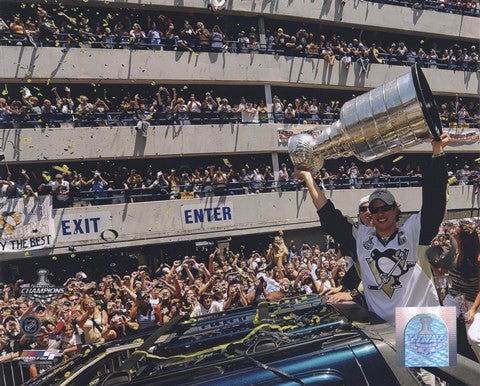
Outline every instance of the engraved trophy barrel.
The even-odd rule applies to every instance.
[[[289,140],[288,149],[291,159],[297,169],[315,172],[321,169],[325,159],[332,158],[347,157],[353,155],[362,161],[367,162],[395,153],[422,142],[431,133],[434,139],[438,140],[442,132],[442,128],[439,113],[431,91],[424,75],[419,66],[415,64],[408,73],[402,76],[345,103],[340,112],[340,119],[314,137],[310,134],[304,133],[292,136]]]

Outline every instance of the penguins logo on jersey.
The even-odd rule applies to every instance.
[[[411,267],[415,266],[415,262],[407,262],[409,249],[389,249],[382,251],[375,249],[371,253],[371,257],[366,259],[371,271],[375,278],[377,285],[369,285],[369,289],[378,290],[382,290],[391,299],[396,288],[403,288],[400,279]]]

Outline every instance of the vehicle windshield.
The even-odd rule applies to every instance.
[[[303,296],[258,305],[179,321],[166,334],[155,336],[159,329],[153,329],[148,333],[143,333],[132,339],[111,342],[105,345],[92,347],[88,349],[81,355],[55,367],[28,383],[32,385],[59,384],[67,378],[72,377],[71,385],[110,383],[120,374],[130,357],[129,370],[132,382],[146,377],[157,377],[159,382],[181,382],[191,376],[192,371],[201,373],[205,368],[222,368],[243,363],[247,367],[255,363],[247,357],[262,352],[281,353],[287,350],[296,350],[309,346],[317,348],[339,343],[345,340],[362,339],[362,334],[350,322],[347,318],[330,305],[326,305],[321,297],[313,296]],[[148,347],[142,347],[153,335],[156,343]],[[131,361],[133,353],[136,361]],[[83,367],[88,362],[88,368]]]

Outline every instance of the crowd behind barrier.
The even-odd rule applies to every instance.
[[[193,317],[251,305],[263,299],[271,301],[303,294],[345,293],[355,297],[355,301],[364,304],[364,299],[346,290],[349,286],[346,276],[350,257],[342,255],[335,240],[328,236],[325,245],[303,243],[293,240],[285,241],[281,231],[273,239],[270,245],[257,245],[241,246],[238,251],[232,251],[227,247],[223,249],[207,246],[195,256],[184,256],[181,260],[165,257],[158,267],[139,266],[133,272],[124,270],[109,274],[102,273],[101,277],[90,277],[81,270],[73,277],[59,277],[58,272],[52,271],[51,276],[60,286],[62,281],[66,292],[49,304],[34,302],[20,294],[23,279],[12,283],[1,283],[0,346],[0,375],[4,380],[13,377],[28,379],[35,376],[56,362],[70,358],[81,352],[82,347],[136,335],[144,329],[164,324],[177,315],[187,314]],[[29,350],[58,350],[56,357],[46,362],[31,362],[22,368],[21,353]],[[33,315],[40,319],[42,327],[36,335],[30,337],[21,332],[19,321],[23,315]],[[444,232],[432,244],[444,246],[447,233],[454,234],[456,227]],[[477,223],[476,231],[480,233],[480,228]],[[441,285],[439,291],[445,290]]]
[[[277,179],[270,165],[262,164],[244,165],[235,168],[228,159],[224,159],[222,166],[211,165],[203,167],[195,163],[191,166],[186,164],[180,165],[167,171],[165,167],[155,167],[144,162],[134,164],[136,168],[128,168],[128,162],[122,164],[111,161],[106,161],[76,165],[54,165],[51,170],[42,165],[32,166],[32,170],[6,168],[0,176],[0,198],[24,198],[53,195],[53,203],[55,208],[74,206],[112,204],[177,199],[190,199],[200,197],[251,194],[280,191],[293,191],[304,188],[302,182],[297,179],[290,163],[281,163]],[[359,166],[355,161],[346,166],[339,166],[335,169],[322,169],[316,178],[324,190],[343,189],[410,187],[421,186],[422,182],[420,167],[409,163],[404,166],[393,163],[387,167],[383,162],[373,165]],[[480,166],[477,162],[476,166],[466,164],[461,168],[449,172],[451,185],[480,185]]]
[[[124,10],[114,16],[100,9],[95,13],[83,9],[78,17],[74,10],[79,8],[67,9],[64,6],[61,10],[47,6],[43,8],[25,9],[0,21],[0,45],[28,45],[38,47],[85,47],[115,49],[136,49],[175,50],[195,52],[253,53],[322,58],[332,66],[338,60],[348,69],[352,64],[358,65],[361,71],[367,72],[369,63],[381,63],[391,65],[411,65],[416,62],[423,67],[468,71],[478,71],[478,51],[475,45],[442,42],[430,44],[418,43],[413,41],[399,40],[397,36],[392,36],[391,41],[381,41],[369,39],[367,35],[359,32],[359,38],[355,38],[350,30],[349,36],[321,31],[318,36],[312,32],[313,28],[298,28],[298,24],[289,28],[272,24],[272,29],[265,32],[265,42],[259,43],[260,37],[255,27],[246,24],[233,27],[221,20],[216,24],[207,26],[201,21],[192,24],[187,20],[181,20],[179,16],[160,14],[157,18],[132,10]]]
[[[388,4],[414,8],[420,10],[432,10],[440,12],[470,16],[474,16],[478,17],[480,13],[478,2],[474,0],[367,0],[369,1],[384,4]]]
[[[93,84],[87,95],[80,95],[69,87],[52,86],[24,86],[17,92],[8,89],[6,84],[0,99],[0,128],[67,127],[113,126],[117,125],[134,126],[145,133],[150,125],[188,125],[244,123],[321,124],[329,125],[339,118],[341,104],[340,100],[327,101],[324,96],[304,96],[288,99],[274,95],[271,106],[267,106],[264,100],[256,94],[230,101],[226,97],[217,95],[214,90],[208,91],[185,85],[181,89],[151,86],[152,91],[144,90],[132,96],[135,91],[123,90],[119,91],[114,87]],[[437,97],[443,127],[477,128],[480,117],[480,103],[476,99],[448,98]]]

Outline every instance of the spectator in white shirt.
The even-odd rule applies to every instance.
[[[464,165],[464,167],[460,170],[460,174],[461,178],[459,182],[461,185],[465,185],[468,184],[468,179],[470,174],[469,165]]]
[[[69,206],[70,202],[70,187],[69,182],[64,180],[62,174],[57,174],[54,181],[50,183],[54,197],[54,203],[56,207],[65,207]]]
[[[275,122],[278,123],[276,122],[282,123],[284,119],[284,106],[279,97],[275,96],[273,100],[272,108],[272,112],[274,117]]]
[[[224,98],[223,98],[220,105],[219,104],[218,111],[221,113],[227,113],[231,112],[231,107],[229,104],[229,103],[228,99]]]
[[[350,181],[350,188],[353,189],[355,188],[359,174],[359,170],[355,162],[352,162],[349,169],[348,168],[347,174],[349,175]]]
[[[187,105],[188,111],[191,113],[200,113],[201,111],[201,103],[195,99],[195,94],[192,93],[190,96],[190,99]]]
[[[285,121],[288,123],[293,123],[293,119],[295,118],[296,114],[296,112],[292,104],[288,104],[287,108],[284,113]]]
[[[200,297],[200,302],[194,308],[190,316],[193,317],[210,314],[220,312],[223,310],[223,302],[218,302],[213,300],[213,294],[208,292],[204,292]]]

